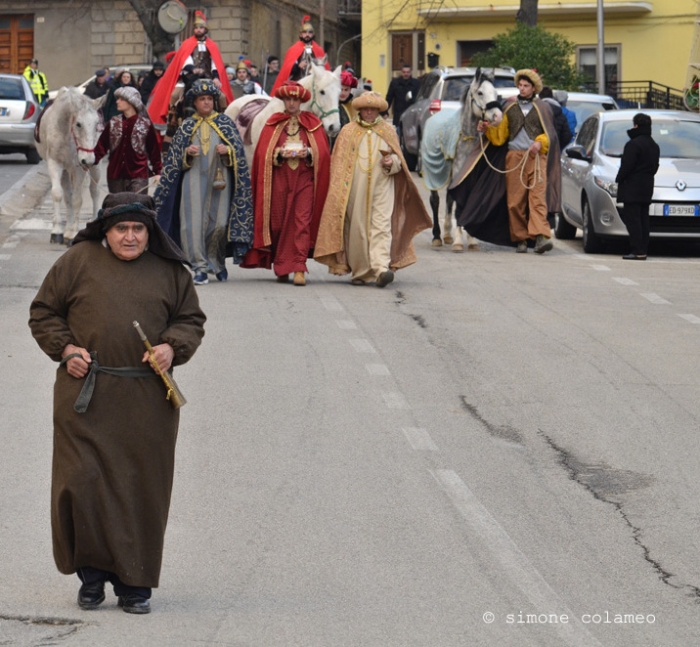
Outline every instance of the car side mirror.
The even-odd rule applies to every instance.
[[[583,146],[579,145],[573,145],[565,149],[566,155],[570,158],[588,162],[592,162],[592,158],[588,155],[586,150]]]

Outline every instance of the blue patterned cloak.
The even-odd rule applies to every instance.
[[[226,181],[233,184],[229,214],[226,255],[232,257],[234,264],[239,264],[253,243],[253,203],[249,168],[245,157],[244,146],[234,122],[224,114],[216,114],[213,121],[224,136],[224,143],[234,149],[234,165],[230,167],[221,166],[226,175]],[[154,197],[156,205],[158,223],[181,247],[180,232],[180,210],[181,188],[183,176],[183,164],[186,148],[190,145],[196,122],[195,118],[187,118],[182,123],[175,135],[169,149],[163,169],[160,182]]]

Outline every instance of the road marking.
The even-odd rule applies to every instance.
[[[416,451],[438,451],[438,448],[435,444],[427,431],[421,428],[407,427],[401,429],[412,448]]]
[[[14,236],[10,236],[7,240],[2,246],[3,249],[11,249],[16,248],[20,241],[18,237]]]
[[[362,353],[376,353],[376,351],[369,341],[365,339],[350,339],[350,343],[357,352]]]
[[[0,254],[0,260],[9,260],[11,259],[11,255],[9,254]]]
[[[668,304],[672,303],[654,293],[640,293],[640,295],[649,301],[654,304]]]
[[[395,409],[406,409],[410,408],[405,398],[402,393],[398,392],[390,392],[386,393],[383,393],[382,396],[388,408]]]
[[[383,364],[366,364],[365,367],[367,371],[370,375],[385,376],[389,376],[390,372],[387,366]]]
[[[634,286],[638,285],[638,283],[630,279],[622,277],[613,277],[615,281],[623,285]]]
[[[591,268],[597,271],[610,271],[610,269],[608,266],[602,265],[591,265]]]
[[[13,231],[25,230],[26,231],[47,230],[51,230],[53,226],[52,222],[42,219],[31,219],[18,220],[14,222],[10,228]]]
[[[357,329],[357,326],[354,321],[348,320],[336,320],[337,325],[341,329],[348,330]]]
[[[681,314],[677,315],[684,319],[693,324],[700,324],[700,317],[698,317],[692,314]]]
[[[549,624],[547,628],[558,633],[566,645],[574,647],[602,647],[601,643],[592,635],[552,588],[513,541],[501,525],[477,499],[468,487],[453,470],[433,470],[429,471],[442,488],[461,515],[482,540],[487,548],[501,565],[507,575],[529,599],[537,613],[546,612],[556,608],[558,615],[566,614],[569,619],[568,623]]]
[[[343,307],[336,299],[332,298],[322,298],[322,302],[328,311],[339,312],[343,311]]]

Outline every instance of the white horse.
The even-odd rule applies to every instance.
[[[341,65],[332,72],[326,70],[323,64],[312,64],[310,73],[298,82],[311,92],[311,101],[302,104],[302,110],[307,110],[312,112],[321,119],[325,130],[329,137],[335,137],[340,130],[339,99],[341,88],[340,81]],[[263,126],[272,114],[284,111],[284,104],[282,100],[275,98],[263,97],[259,95],[247,95],[231,103],[224,113],[236,122],[243,135],[247,160],[252,163],[253,154]],[[244,107],[249,103],[258,101],[258,107],[262,106],[259,111],[245,127],[241,127],[238,117]],[[267,102],[264,106],[262,102]]]
[[[54,102],[48,105],[41,116],[38,129],[37,148],[41,156],[47,162],[54,208],[53,227],[51,233],[51,243],[70,243],[79,229],[79,220],[82,203],[82,189],[86,176],[90,177],[90,192],[93,204],[93,215],[97,216],[100,170],[95,164],[95,149],[104,123],[98,111],[104,101],[104,97],[94,100],[83,95],[75,88],[62,87]],[[61,216],[61,201],[65,198],[67,218]]]
[[[476,73],[469,87],[462,97],[460,111],[441,111],[427,120],[421,142],[421,159],[423,180],[430,193],[430,203],[433,214],[433,247],[442,246],[441,233],[439,221],[439,191],[451,184],[453,162],[458,155],[465,155],[478,143],[476,127],[480,119],[489,121],[495,125],[503,119],[497,91],[493,84],[493,78],[479,68]],[[452,251],[459,252],[464,251],[461,230],[452,216],[454,202],[448,193],[446,201],[446,210],[444,224],[445,233],[444,240],[445,244],[452,244]],[[468,249],[479,249],[475,239],[468,235]]]

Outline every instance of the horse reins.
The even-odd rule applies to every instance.
[[[516,166],[509,170],[502,170],[495,168],[486,155],[486,151],[483,140],[483,133],[480,133],[479,139],[483,156],[490,168],[500,174],[506,174],[515,171],[520,167],[520,179],[522,186],[528,190],[534,188],[537,183],[543,181],[539,154],[535,156],[534,181],[531,186],[524,181],[523,176],[529,152],[523,156],[522,160]],[[495,108],[499,108],[502,106],[498,100],[491,101],[482,107],[476,100],[473,94],[471,96],[471,103],[481,110],[482,118],[486,111]]]
[[[320,114],[318,115],[320,119],[324,119],[326,117],[335,113],[339,112],[339,108],[334,108],[328,111],[324,111],[321,107],[316,100],[316,91],[314,86],[312,84],[312,99],[310,103],[310,109],[315,105],[318,110]]]

